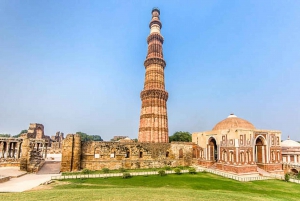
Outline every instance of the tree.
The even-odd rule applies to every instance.
[[[169,137],[169,142],[176,141],[190,142],[192,141],[192,137],[191,133],[188,132],[179,131],[175,132],[172,136]]]
[[[76,132],[77,135],[78,133],[81,137],[81,141],[102,141],[104,140],[100,137],[102,136],[96,135],[89,135],[85,133],[81,132]]]
[[[27,133],[29,131],[25,129],[26,130],[22,130],[19,134],[12,136],[15,138],[17,138],[21,136],[21,134]]]
[[[11,137],[11,135],[9,134],[0,134],[0,137]]]

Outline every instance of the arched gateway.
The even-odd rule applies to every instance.
[[[211,137],[210,139],[209,137],[208,148],[208,155],[209,153],[208,157],[210,161],[217,161],[218,157],[218,153],[217,146],[215,138]]]

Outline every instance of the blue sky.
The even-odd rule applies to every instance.
[[[211,130],[214,125],[232,113],[253,123],[257,129],[266,129],[281,130],[283,139],[290,135],[292,139],[300,140],[300,81],[299,77],[300,71],[300,0],[259,1],[220,1],[214,0],[198,1],[123,1],[19,1],[1,0],[0,8],[0,133],[18,134],[22,129],[27,129],[30,123],[37,122],[45,125],[45,135],[54,135],[57,130],[66,134],[80,131],[95,135],[99,135],[107,141],[115,135],[126,135],[137,139],[141,101],[139,95],[143,87],[145,69],[143,65],[147,52],[146,38],[149,34],[149,23],[151,19],[151,9],[156,6],[161,9],[162,33],[165,39],[164,46],[164,55],[167,65],[165,71],[166,89],[169,93],[168,107],[169,129],[170,135],[179,130],[193,132]]]

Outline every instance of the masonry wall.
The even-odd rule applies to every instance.
[[[199,147],[193,143],[186,143],[182,142],[172,143],[149,143],[127,142],[99,142],[97,141],[81,142],[81,151],[74,137],[76,135],[67,135],[67,136],[63,143],[62,154],[62,165],[61,172],[72,171],[77,171],[86,168],[92,170],[100,170],[103,168],[115,169],[124,168],[128,169],[145,168],[155,168],[167,166],[175,167],[176,166],[189,166],[197,162],[197,154],[193,154]]]

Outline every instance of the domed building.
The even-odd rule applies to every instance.
[[[297,141],[291,140],[288,136],[288,139],[281,142],[282,152],[282,159],[283,163],[290,163],[299,164],[300,166],[300,143],[296,142]]]
[[[197,132],[192,134],[192,141],[201,147],[200,150],[200,157],[199,164],[206,167],[213,166],[220,170],[231,172],[238,174],[257,174],[259,169],[260,168],[266,171],[276,173],[282,173],[281,156],[281,148],[280,144],[281,140],[281,132],[274,130],[264,130],[256,129],[252,123],[233,114],[230,114],[227,118],[216,124],[211,131]]]

